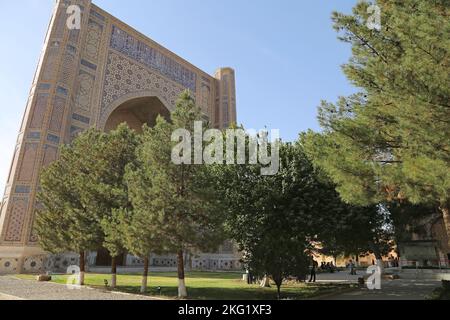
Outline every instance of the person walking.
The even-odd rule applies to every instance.
[[[316,269],[318,266],[318,264],[314,259],[313,257],[312,262],[310,277],[309,281],[310,283],[312,282],[316,282]]]

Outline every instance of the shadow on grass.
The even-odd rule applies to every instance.
[[[266,288],[261,288],[257,286],[247,286],[249,287],[229,288],[207,287],[197,288],[199,287],[188,287],[188,291],[189,299],[198,300],[277,300],[276,287]],[[349,285],[305,285],[303,286],[291,286],[282,288],[282,299],[297,300],[307,299],[326,294],[335,292],[338,290],[349,288]],[[155,287],[149,287],[147,291],[146,295],[171,299],[177,299],[178,288],[175,286],[164,286],[160,291]],[[140,294],[140,288],[136,286],[119,286],[114,290],[132,294]]]

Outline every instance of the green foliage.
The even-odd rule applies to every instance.
[[[128,187],[125,178],[126,166],[136,164],[136,149],[140,142],[138,135],[125,124],[121,124],[118,128],[105,135],[100,148],[101,152],[97,157],[98,160],[96,169],[89,178],[90,182],[86,182],[85,186],[88,186],[85,190],[90,198],[91,212],[95,212],[100,223],[104,236],[103,247],[107,249],[112,257],[116,257],[124,251],[123,235],[122,233],[126,220],[123,214],[132,210],[131,204],[128,198]]]
[[[259,165],[214,166],[216,186],[222,196],[227,214],[226,231],[236,241],[244,255],[243,262],[252,272],[261,275],[269,274],[280,286],[283,279],[289,276],[295,276],[303,280],[309,264],[308,253],[316,249],[315,244],[321,243],[331,250],[333,240],[333,249],[337,256],[349,252],[360,254],[373,250],[382,251],[380,243],[382,224],[378,210],[374,208],[357,208],[343,203],[335,190],[335,186],[329,182],[323,174],[314,168],[304,152],[300,142],[293,144],[280,144],[280,171],[275,176],[261,176]],[[358,247],[355,243],[361,243]]]
[[[135,161],[135,150],[139,141],[135,132],[131,130],[125,125],[120,125],[117,129],[107,134],[93,129],[88,130],[77,137],[71,145],[62,147],[60,158],[43,171],[41,178],[41,191],[38,197],[40,204],[40,208],[37,218],[36,226],[42,248],[52,252],[96,250],[103,245],[109,251],[113,257],[119,255],[123,249],[121,237],[121,210],[130,208],[127,186],[124,180],[125,166]]]
[[[92,205],[85,200],[86,176],[90,173],[90,169],[95,166],[95,159],[91,155],[97,152],[97,141],[103,136],[100,132],[93,130],[88,130],[77,138],[72,145],[61,147],[60,158],[42,172],[40,182],[41,189],[38,195],[38,210],[36,220],[36,229],[40,244],[44,250],[55,253],[71,251],[78,252],[96,249],[100,246],[103,240],[103,234],[96,215],[92,214],[89,209]]]
[[[130,224],[131,228],[129,232],[129,249],[134,253],[143,253],[151,251],[176,252],[191,250],[202,250],[207,251],[213,249],[223,240],[221,231],[223,215],[218,210],[206,166],[185,164],[177,165],[171,162],[171,156],[173,148],[178,142],[171,142],[172,133],[178,129],[187,129],[190,133],[194,132],[194,121],[202,121],[202,115],[188,92],[184,92],[177,102],[176,109],[172,114],[170,123],[160,116],[153,128],[144,127],[141,144],[137,152],[138,166],[128,168],[127,179],[130,190],[130,196],[134,209],[134,213]],[[140,242],[135,239],[146,239]]]
[[[357,256],[366,255],[372,253],[379,259],[388,254],[392,248],[392,239],[393,233],[391,217],[390,213],[383,206],[377,206],[359,207],[345,204],[336,196],[336,210],[322,226],[321,231],[318,235],[321,245],[320,253],[333,257],[344,256]]]
[[[366,25],[368,4],[363,1],[356,6],[352,15],[333,13],[334,28],[341,33],[340,40],[352,44],[353,56],[343,69],[348,78],[361,92],[346,98],[340,98],[337,104],[323,102],[319,112],[319,120],[324,130],[321,134],[309,132],[304,140],[307,152],[316,165],[322,168],[333,179],[342,197],[349,202],[361,205],[376,204],[384,201],[403,200],[448,208],[450,184],[449,153],[450,85],[449,52],[450,44],[449,1],[424,1],[414,0],[396,1],[378,0],[382,15],[382,31],[369,30]]]

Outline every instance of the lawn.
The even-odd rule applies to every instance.
[[[242,273],[196,272],[188,272],[186,275],[186,283],[190,299],[207,300],[271,300],[276,298],[276,286],[272,284],[271,288],[261,288],[257,285],[248,285],[242,280]],[[351,285],[345,284],[317,284],[295,283],[285,283],[282,288],[282,294],[283,298],[296,299],[306,299],[321,295],[348,288]],[[161,287],[161,297],[172,299],[177,297],[177,276],[175,272],[158,273],[150,273],[148,280],[148,290],[147,294],[154,296],[159,296],[158,287]],[[129,293],[139,293],[142,277],[137,274],[117,275],[117,291]],[[105,280],[110,281],[110,276],[105,274],[86,274],[85,283],[87,286],[105,289]],[[68,275],[52,275],[52,281],[58,283],[66,283]],[[29,280],[35,280],[35,276],[31,275],[17,275],[18,278]]]

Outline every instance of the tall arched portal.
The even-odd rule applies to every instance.
[[[113,111],[107,120],[104,129],[107,133],[108,132],[116,128],[120,123],[127,123],[128,126],[140,133],[143,125],[146,124],[150,127],[154,126],[159,115],[168,120],[170,119],[170,112],[157,97],[143,97],[129,100],[121,105]]]
[[[31,88],[18,138],[8,179],[0,208],[0,273],[43,272],[45,264],[52,263],[45,252],[39,247],[37,237],[33,230],[37,204],[36,199],[41,169],[58,159],[60,146],[71,142],[78,133],[92,127],[109,130],[124,121],[137,130],[144,123],[153,124],[157,113],[167,117],[182,90],[189,90],[199,106],[215,127],[224,128],[236,122],[235,76],[232,68],[221,68],[212,76],[142,34],[87,0],[57,0],[44,43],[44,47]],[[71,5],[77,5],[80,13],[80,25],[73,28],[73,12]],[[56,259],[58,265],[74,264],[73,258]]]

